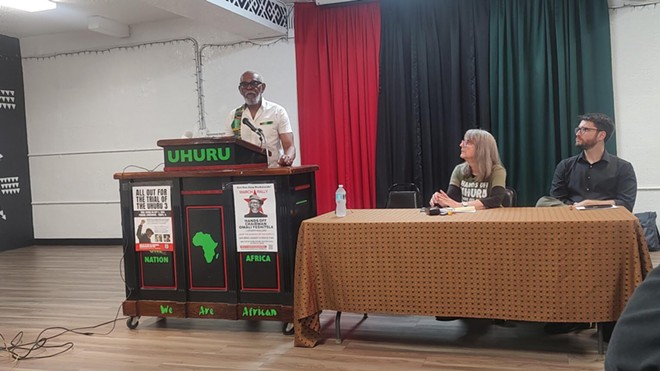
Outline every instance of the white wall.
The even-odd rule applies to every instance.
[[[638,184],[638,193],[634,212],[647,211],[660,211],[660,167],[658,163],[660,154],[660,63],[660,5],[648,5],[641,7],[627,7],[610,10],[614,91],[618,155],[632,163],[636,172]]]
[[[132,36],[125,40],[91,34],[87,32],[40,36],[21,39],[25,87],[27,124],[35,239],[100,238],[121,238],[118,182],[111,177],[114,173],[156,168],[162,170],[162,150],[156,146],[157,139],[181,137],[183,131],[196,129],[200,123],[195,57],[199,46],[202,50],[202,77],[201,88],[206,121],[211,128],[220,124],[231,109],[243,103],[237,89],[240,74],[247,69],[257,70],[264,75],[267,85],[266,97],[288,108],[297,141],[297,102],[293,40],[282,40],[262,46],[245,43],[233,46],[204,46],[204,44],[231,43],[233,36],[183,20],[169,20],[140,26],[132,29]],[[100,53],[94,52],[101,49],[111,49]],[[174,40],[188,37],[195,40]],[[43,58],[57,53],[65,54]]]
[[[202,59],[204,82],[205,110],[206,126],[213,132],[219,132],[224,125],[230,111],[243,103],[238,91],[239,76],[246,70],[254,70],[261,73],[266,83],[264,97],[285,107],[292,123],[296,148],[300,150],[298,128],[297,93],[295,70],[295,53],[294,40],[290,39],[260,46],[245,43],[229,47],[211,46],[203,48]],[[299,164],[299,155],[295,162]]]
[[[189,37],[194,38],[202,49],[202,82],[204,113],[207,126],[213,129],[225,120],[228,111],[242,103],[236,87],[240,73],[249,68],[263,73],[267,83],[266,98],[286,106],[291,117],[296,140],[298,129],[294,47],[292,39],[262,46],[242,44],[229,47],[203,46],[232,42],[233,36],[216,28],[198,25],[183,18],[133,27],[130,39],[121,40],[85,32],[41,36],[21,39],[21,48],[24,58],[25,87],[35,238],[121,238],[118,185],[111,175],[130,165],[153,168],[162,162],[161,151],[155,145],[156,139],[179,136],[186,130],[192,130],[198,123],[197,93],[192,48],[188,41],[109,51],[102,54],[77,54],[44,59],[30,59],[35,56]],[[660,6],[611,9],[611,22],[615,103],[619,155],[632,162],[637,172],[639,191],[635,211],[660,210],[660,170],[655,164],[660,155],[657,132],[660,103],[660,36]]]
[[[35,238],[105,238],[116,237],[119,230],[118,186],[111,176],[130,164],[151,169],[162,161],[162,156],[155,146],[157,139],[180,137],[183,126],[191,126],[198,121],[194,53],[191,42],[148,46],[95,54],[77,54],[44,59],[27,59],[23,62],[26,97],[26,113]]]

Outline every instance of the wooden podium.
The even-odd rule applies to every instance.
[[[264,320],[282,321],[285,325],[293,320],[293,280],[296,244],[299,226],[303,220],[316,216],[315,175],[318,166],[268,168],[265,151],[247,142],[233,138],[185,139],[159,140],[158,145],[164,148],[165,172],[116,173],[113,178],[119,180],[126,288],[126,299],[123,304],[123,312],[130,317],[126,323],[129,328],[137,327],[140,316]],[[249,212],[248,200],[258,195],[269,211],[254,219]]]

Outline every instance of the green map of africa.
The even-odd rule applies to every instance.
[[[214,260],[219,258],[219,254],[215,251],[218,245],[217,241],[214,241],[210,234],[205,233],[201,232],[198,232],[193,236],[192,241],[193,245],[202,249],[206,263],[212,263]]]

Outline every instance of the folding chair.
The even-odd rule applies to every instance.
[[[502,205],[504,207],[515,207],[517,204],[517,195],[516,191],[513,187],[509,186],[508,185],[505,189],[505,197],[503,198]]]
[[[389,187],[388,192],[388,196],[385,208],[418,208],[422,206],[421,197],[421,193],[418,187],[413,183],[398,183]]]

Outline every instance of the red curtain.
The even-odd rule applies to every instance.
[[[294,15],[301,164],[318,164],[320,168],[316,175],[318,213],[324,213],[335,209],[334,194],[338,184],[343,184],[347,192],[347,208],[375,208],[375,159],[379,66],[380,30],[380,11],[378,2],[329,7],[319,7],[312,3],[295,3]]]

